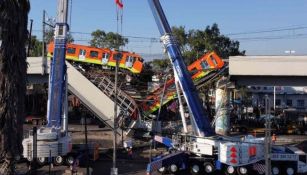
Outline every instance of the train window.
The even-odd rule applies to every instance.
[[[201,67],[204,69],[209,69],[210,68],[207,62],[206,61],[202,61],[201,63]]]
[[[68,47],[67,49],[67,53],[70,54],[75,54],[76,50],[76,48],[74,48]]]
[[[144,59],[140,57],[139,56],[138,60],[143,63],[144,61]]]
[[[215,64],[213,65],[217,65],[217,63],[215,59],[213,58],[215,57],[210,56],[211,61]]]
[[[98,51],[90,51],[90,57],[94,58],[98,58]]]
[[[189,71],[191,76],[192,76],[199,72],[195,67],[194,69],[193,69]]]
[[[123,56],[123,54],[121,53],[116,53],[114,59],[115,57],[115,60],[121,61],[121,60]]]

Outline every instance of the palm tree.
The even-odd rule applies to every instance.
[[[0,0],[0,38],[2,41],[0,48],[0,135],[1,139],[0,154],[0,158],[5,161],[0,168],[0,174],[8,175],[11,174],[15,174],[14,165],[15,167],[15,159],[21,155],[23,150],[22,145],[23,131],[22,127],[24,118],[24,104],[26,89],[26,74],[27,67],[25,45],[27,38],[27,29],[28,13],[30,9],[30,5],[29,0]]]

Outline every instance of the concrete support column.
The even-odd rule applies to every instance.
[[[229,110],[230,96],[230,92],[228,88],[227,87],[227,79],[224,78],[219,81],[218,82],[216,86],[215,113],[216,111],[215,120],[215,132],[218,134],[222,135],[226,135],[229,133],[230,127],[230,121],[229,114],[230,114]]]

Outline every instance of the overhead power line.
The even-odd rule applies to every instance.
[[[283,31],[298,30],[307,29],[307,26],[304,26],[300,27],[293,27],[289,28],[277,29],[265,30],[255,31],[247,32],[231,33],[225,35],[227,36],[240,35],[253,34],[266,33],[279,32]]]
[[[275,36],[276,35],[262,36],[242,37],[235,37],[231,38],[232,40],[247,41],[258,41],[267,40],[286,39],[301,39],[305,38],[307,34],[306,33],[302,33],[300,34],[295,34],[291,35],[289,34],[285,35],[281,35]],[[283,31],[300,30],[307,29],[307,26],[300,26],[298,27],[292,27],[275,29],[267,30],[263,30],[247,32],[233,33],[228,34],[225,36],[229,36],[244,35],[251,34],[270,33]],[[128,36],[122,36],[131,40],[128,42],[136,42],[143,43],[147,42],[156,43],[160,42],[160,38],[156,37],[152,37],[136,36],[126,35]],[[89,41],[92,39],[85,37],[75,37],[74,41]],[[72,31],[71,34],[87,35],[91,35],[91,33],[86,32]],[[34,30],[32,31],[39,32],[43,32],[40,30]]]
[[[248,37],[234,38],[232,39],[241,41],[244,40],[267,40],[282,39],[296,39],[305,38],[303,37],[307,36],[307,33],[300,33],[302,34],[286,35],[270,36],[266,36],[252,37]]]

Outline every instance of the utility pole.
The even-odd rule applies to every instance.
[[[270,106],[270,102],[267,94],[265,97],[265,111],[266,115],[265,122],[266,120],[265,127],[265,175],[271,175],[271,129]]]
[[[116,56],[116,60],[115,75],[115,79],[114,96],[114,110],[113,127],[113,167],[111,169],[111,175],[117,175],[118,173],[118,169],[116,167],[116,160],[117,142],[117,121],[116,123],[117,115],[117,92],[118,74],[119,60],[120,60],[122,56],[121,53],[118,52]]]
[[[29,58],[30,54],[31,45],[32,31],[33,19],[30,19],[30,29],[28,41],[27,55]]]
[[[86,153],[86,167],[87,175],[89,175],[89,152],[88,141],[88,137],[87,122],[87,115],[83,115],[84,122],[85,138],[85,147],[86,151],[85,149]]]
[[[33,128],[33,158],[31,164],[31,172],[33,175],[37,175],[37,128],[35,125]]]
[[[46,12],[47,11],[43,10],[42,28],[42,75],[45,75],[47,72],[46,67],[47,69],[47,60],[45,56],[45,47],[46,49],[45,40],[45,16]]]

